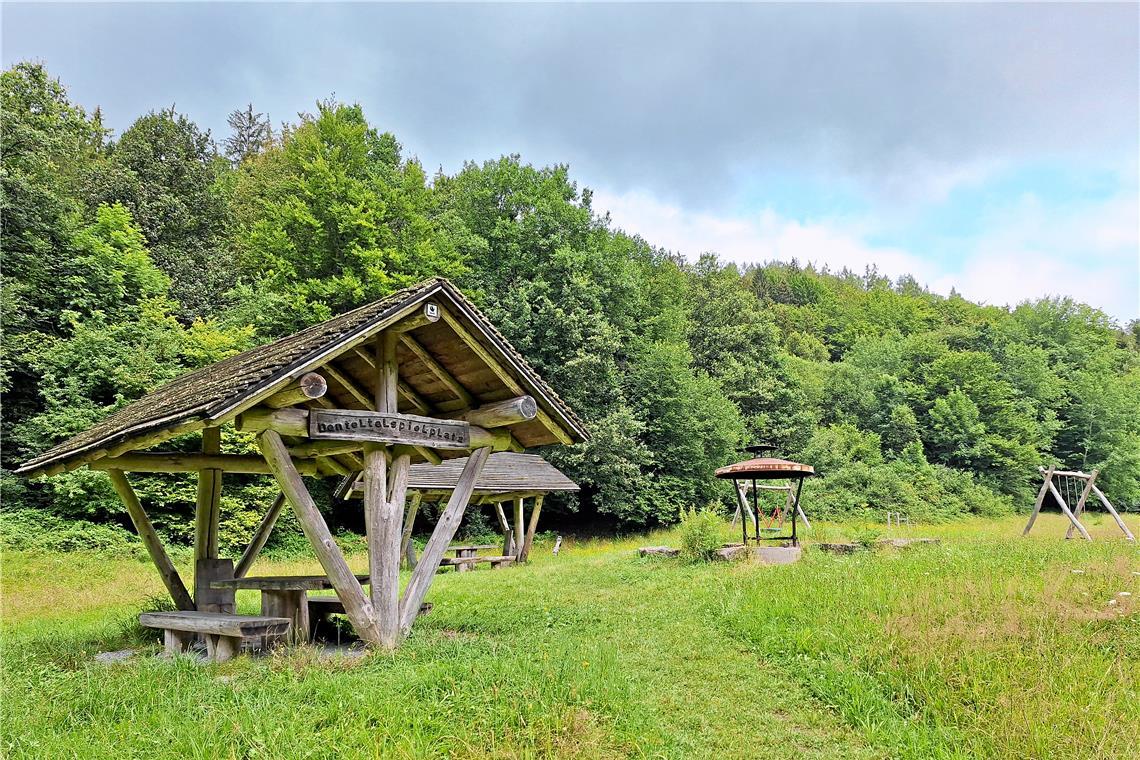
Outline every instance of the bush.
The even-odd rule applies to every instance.
[[[723,523],[722,518],[713,510],[706,508],[699,511],[692,509],[682,513],[680,527],[681,548],[682,556],[693,562],[709,561],[722,543],[720,534]]]
[[[45,511],[33,509],[21,509],[0,512],[0,547],[13,550],[54,552],[87,551],[105,552],[126,556],[145,556],[145,551],[138,538],[118,525],[98,524],[84,520],[67,520]]]

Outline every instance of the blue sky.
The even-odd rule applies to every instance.
[[[228,112],[249,103],[281,123],[330,95],[361,104],[374,124],[391,132],[430,169],[456,170],[464,162],[516,152],[535,164],[568,163],[575,180],[594,189],[596,209],[610,212],[616,225],[692,257],[709,250],[741,262],[794,257],[834,268],[876,266],[886,274],[912,273],[931,288],[1001,305],[1048,294],[1070,295],[1100,307],[1121,322],[1140,316],[1140,217],[1138,189],[1140,122],[1140,9],[1136,4],[1068,5],[582,5],[6,4],[2,7],[4,65],[23,59],[43,60],[85,108],[102,107],[108,125],[121,130],[146,110],[175,106],[222,137]]]

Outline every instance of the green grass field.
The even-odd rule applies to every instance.
[[[132,621],[161,586],[149,564],[94,555],[32,555],[6,551],[3,557],[3,757],[228,758],[418,757],[909,757],[1134,758],[1140,730],[1140,557],[1109,521],[1093,516],[1095,542],[1064,541],[1061,520],[1047,514],[1024,540],[1021,518],[897,529],[886,535],[940,536],[942,545],[834,556],[809,549],[800,563],[784,567],[639,559],[637,545],[679,542],[668,532],[634,540],[565,542],[558,558],[540,544],[529,567],[439,576],[429,596],[436,606],[396,655],[322,658],[309,647],[215,665],[145,656],[114,665],[95,664],[93,654],[132,646],[158,652],[157,639],[141,635]],[[319,572],[315,562],[264,563],[255,573]],[[811,540],[851,535],[844,526],[820,525]],[[238,596],[243,611],[256,611],[256,595]]]

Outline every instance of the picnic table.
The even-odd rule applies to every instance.
[[[472,569],[476,561],[477,551],[496,548],[496,545],[451,545],[447,550],[455,553],[455,560],[469,560],[465,561],[446,562],[446,564],[453,564],[456,572],[465,572]]]
[[[307,592],[333,589],[332,584],[327,577],[319,575],[305,576],[252,576],[214,581],[209,585],[217,589],[240,589],[261,591],[261,615],[267,617],[288,618],[292,623],[290,634],[292,641],[299,643],[309,641],[311,637],[311,627],[310,603],[323,597],[310,598]],[[357,580],[364,584],[369,582],[369,575],[356,575]]]

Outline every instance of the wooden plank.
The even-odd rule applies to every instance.
[[[369,643],[381,644],[372,606],[357,579],[349,568],[340,550],[295,467],[279,434],[272,430],[265,430],[258,437],[258,443],[282,490],[296,514],[303,530],[339,597],[345,603],[346,613],[361,639]]]
[[[313,439],[348,440],[421,446],[440,449],[465,450],[471,446],[471,426],[466,422],[445,420],[406,414],[351,410],[311,410],[308,435]]]
[[[1058,502],[1062,510],[1079,532],[1084,539],[1091,541],[1091,537],[1083,526],[1077,519],[1070,509],[1067,503],[1054,485],[1051,480],[1048,481],[1049,489]]]
[[[529,552],[532,546],[538,522],[544,499],[544,495],[538,495],[534,500],[525,538],[520,556],[521,561],[528,561]]]
[[[439,567],[440,563],[460,524],[476,480],[491,452],[490,448],[481,448],[472,453],[454,490],[439,518],[437,524],[407,585],[400,603],[400,631],[405,635],[409,632],[420,610],[421,605]]]
[[[399,603],[400,591],[399,576],[401,561],[402,520],[405,503],[410,459],[406,453],[395,458],[391,467],[388,493],[382,508],[382,532],[379,537],[380,563],[372,566],[371,588],[373,603],[382,640],[386,646],[395,648],[400,639],[400,610]]]
[[[196,610],[200,612],[227,613],[231,614],[235,612],[235,593],[233,589],[214,587],[212,583],[218,580],[225,580],[234,578],[234,564],[231,559],[209,558],[197,559],[195,564],[194,581],[195,585],[194,596]]]
[[[289,619],[280,617],[256,616],[189,611],[178,612],[148,612],[140,614],[139,622],[143,627],[227,636],[246,637],[284,631],[289,625]]]
[[[247,574],[254,561],[267,542],[284,507],[286,500],[284,494],[278,494],[274,501],[263,517],[259,525],[234,569],[234,578],[242,578]]]
[[[422,364],[461,401],[465,407],[473,407],[477,405],[474,398],[460,382],[429,352],[417,341],[408,334],[403,334],[400,338],[401,342],[419,359]]]
[[[1044,481],[1040,489],[1032,511],[1027,524],[1023,531],[1023,536],[1028,535],[1042,507],[1046,495],[1051,485],[1051,481],[1055,470],[1052,464],[1044,474]]]
[[[275,575],[273,576],[251,576],[226,580],[214,581],[211,585],[216,588],[223,588],[253,590],[302,590],[309,591],[333,589],[330,579],[323,575]],[[369,576],[365,574],[355,574],[355,579],[360,583],[364,584],[369,582]]]
[[[456,333],[464,342],[512,392],[521,395],[527,393],[523,387],[507,369],[503,367],[461,323],[446,309],[441,309],[441,315],[443,319]],[[573,445],[573,440],[569,434],[543,410],[538,409],[536,417],[558,441],[566,445]]]
[[[123,472],[111,469],[108,474],[134,525],[176,606],[181,610],[195,610],[195,605],[186,587],[166,552],[149,518],[143,509],[137,496]]]

